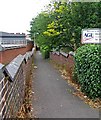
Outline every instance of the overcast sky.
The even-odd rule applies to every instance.
[[[14,32],[14,33],[18,32],[22,33],[23,31],[25,34],[28,29],[29,31],[29,27],[31,19],[35,16],[43,9],[44,9],[44,6],[48,4],[51,1],[49,0],[0,0],[0,31],[9,32]]]

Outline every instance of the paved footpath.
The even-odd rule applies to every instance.
[[[71,94],[71,93],[67,90],[72,88],[67,84],[68,83],[64,80],[63,79],[58,71],[59,70],[54,69],[53,65],[47,60],[44,60],[42,57],[41,53],[39,51],[36,53],[35,60],[35,64],[37,67],[34,72],[35,72],[35,77],[33,81],[33,91],[35,92],[34,95],[33,105],[34,111],[38,119],[39,118],[98,118],[99,116],[99,112],[96,110],[91,108],[81,100],[77,97]]]

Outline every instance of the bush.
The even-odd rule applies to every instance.
[[[49,53],[50,53],[48,48],[49,47],[45,46],[41,48],[41,50],[43,58],[47,59],[48,57],[49,59]]]
[[[78,83],[79,83],[81,87],[81,91],[83,91],[88,97],[93,99],[100,98],[101,98],[101,55],[100,53],[101,49],[101,45],[89,44],[90,45],[85,45],[77,49],[75,56],[75,60],[76,64],[75,63],[76,70],[78,77]]]
[[[49,51],[45,50],[44,51],[43,49],[42,54],[45,59],[49,58]]]

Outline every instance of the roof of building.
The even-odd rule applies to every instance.
[[[4,32],[0,31],[0,37],[5,36],[21,36],[26,37],[25,33],[12,33]]]

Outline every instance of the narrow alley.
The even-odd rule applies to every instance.
[[[38,68],[34,70],[35,74],[34,73],[33,88],[34,93],[33,98],[33,104],[34,114],[35,114],[37,118],[99,118],[99,112],[96,110],[92,108],[91,108],[81,100],[77,97],[72,95],[73,94],[69,92],[69,89],[73,89],[67,83],[61,76],[58,70],[54,69],[53,65],[47,60],[43,59],[41,53],[38,51],[36,54],[34,60],[35,58],[34,62],[37,67]]]

